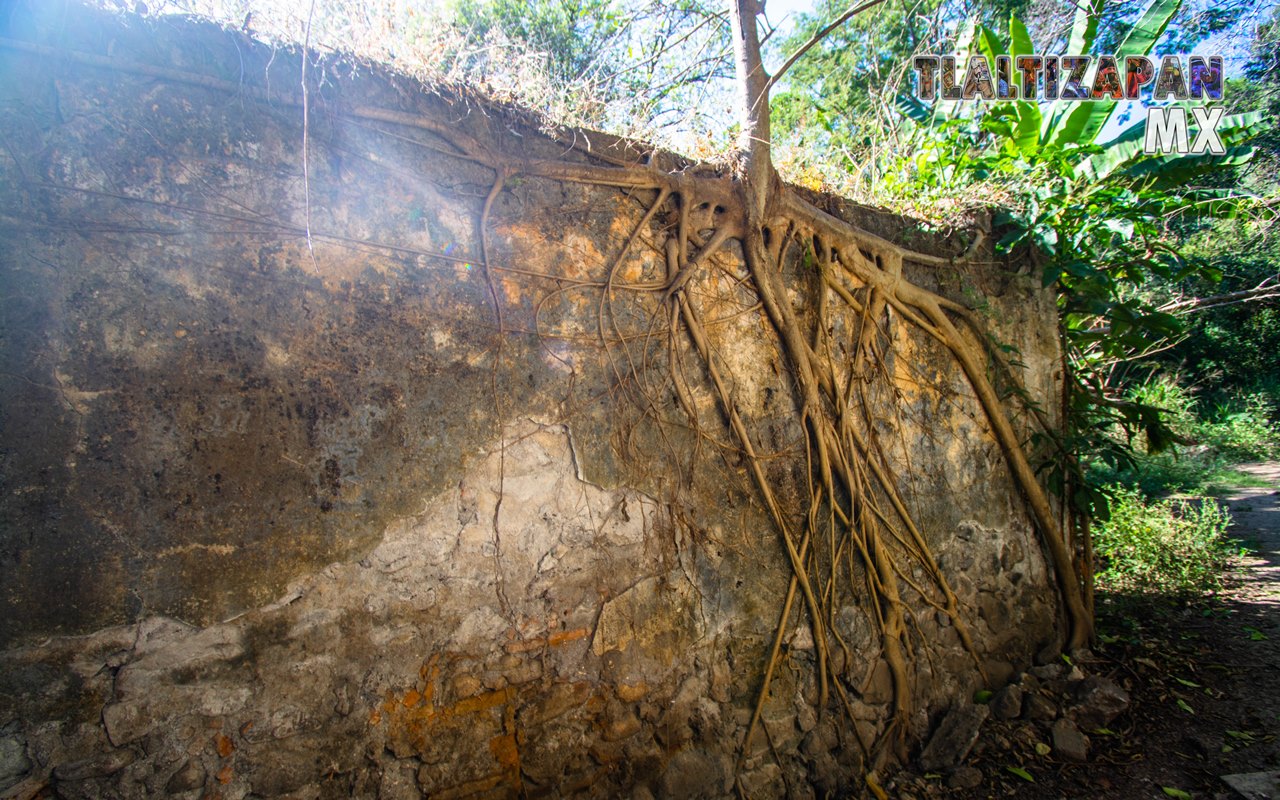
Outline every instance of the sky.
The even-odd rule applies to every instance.
[[[776,25],[780,24],[783,29],[778,32],[786,34],[796,14],[802,12],[812,12],[814,5],[814,0],[766,0],[766,10],[769,20]]]

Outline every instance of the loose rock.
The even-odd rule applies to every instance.
[[[1077,684],[1073,689],[1074,700],[1067,709],[1067,714],[1084,730],[1095,730],[1109,724],[1114,718],[1127,709],[1130,703],[1130,698],[1127,692],[1111,680],[1101,677],[1089,677]]]
[[[1024,715],[1027,719],[1048,721],[1055,719],[1058,715],[1058,709],[1052,701],[1039,693],[1026,695],[1024,702]]]
[[[783,780],[782,771],[776,764],[768,763],[742,776],[742,786],[747,797],[777,797],[785,795],[785,785]]]
[[[1247,800],[1265,800],[1269,798],[1280,796],[1280,771],[1263,772],[1225,775],[1222,780],[1229,785]]]
[[[980,727],[990,714],[990,709],[985,705],[966,704],[953,709],[945,718],[920,756],[920,766],[927,771],[937,771],[953,767],[967,756],[977,738]]]
[[[1056,721],[1052,728],[1053,749],[1056,755],[1067,761],[1086,762],[1088,753],[1088,740],[1071,720],[1063,718]]]
[[[1022,714],[1023,698],[1023,691],[1016,685],[1009,685],[996,692],[989,704],[992,714],[996,719],[1009,720],[1015,719]]]
[[[693,797],[715,793],[722,780],[722,771],[719,764],[703,753],[686,750],[675,755],[669,763],[660,780],[661,795],[669,797]]]
[[[627,711],[607,725],[604,734],[605,740],[610,742],[625,739],[640,731],[642,726],[640,720],[631,711]]]
[[[982,772],[976,768],[967,766],[963,766],[958,768],[952,772],[947,781],[948,788],[960,790],[963,789],[971,789],[975,788],[981,784],[984,776]]]
[[[1040,681],[1052,681],[1061,677],[1065,671],[1065,667],[1061,664],[1055,663],[1051,663],[1031,668],[1028,672]]]

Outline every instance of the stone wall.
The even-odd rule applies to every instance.
[[[376,66],[331,58],[317,62],[304,191],[298,56],[201,23],[113,16],[82,10],[49,17],[33,2],[12,11],[0,50],[0,751],[0,789],[72,797],[445,797],[535,795],[724,796],[738,775],[747,794],[811,796],[861,780],[864,748],[886,727],[890,686],[866,606],[850,602],[834,623],[850,647],[842,675],[855,719],[814,712],[813,643],[798,617],[751,753],[735,767],[790,574],[775,531],[754,494],[688,345],[668,351],[657,292],[601,292],[611,264],[653,195],[513,176],[483,221],[502,325],[482,268],[481,211],[495,177],[413,120],[432,120],[529,159],[641,158],[641,149],[591,132],[541,131],[525,114],[415,82]],[[958,595],[993,685],[1054,641],[1055,597],[1032,525],[963,376],[935,343],[896,326],[891,391],[881,391],[875,422],[907,496]],[[739,284],[743,265],[730,257],[692,286],[717,317],[710,329],[778,483],[795,498],[803,479],[802,439],[786,370]],[[1013,268],[987,260],[945,271],[907,265],[913,280],[963,300],[981,299],[999,338],[1018,347],[1031,394],[1053,410],[1060,380],[1052,298]],[[923,737],[949,705],[984,682],[948,619],[912,597],[918,656],[912,736]],[[966,242],[924,234],[907,221],[826,198],[826,207],[880,234],[949,256]],[[628,286],[663,280],[660,215],[615,272]],[[707,427],[705,437],[682,425],[669,382],[682,373]],[[807,313],[812,284],[796,263],[786,275],[798,312]]]

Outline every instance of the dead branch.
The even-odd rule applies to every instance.
[[[849,20],[861,13],[883,3],[886,0],[869,0],[859,5],[852,6],[838,18],[814,34],[809,40],[794,51],[777,71],[769,78],[766,90],[770,88],[802,57],[812,48]]]

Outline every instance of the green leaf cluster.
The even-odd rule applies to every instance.
[[[1180,595],[1198,595],[1219,589],[1227,562],[1239,549],[1239,544],[1226,535],[1231,517],[1222,506],[1210,499],[1148,501],[1137,491],[1117,489],[1112,499],[1110,519],[1096,526],[1093,543],[1103,565],[1097,576],[1100,585],[1109,590]]]

